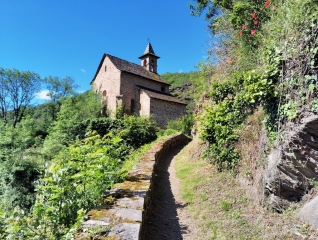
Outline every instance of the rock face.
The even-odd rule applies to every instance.
[[[300,201],[301,199],[313,185],[313,181],[318,180],[318,115],[306,112],[303,116],[298,124],[291,123],[287,125],[281,139],[284,139],[276,142],[274,148],[268,158],[267,164],[264,176],[266,202],[270,208],[275,209],[279,211],[287,207],[292,202]]]
[[[316,228],[317,230],[318,228],[318,210],[317,212],[318,206],[318,197],[315,197],[315,198],[305,205],[300,211],[297,215],[299,219],[310,224]]]

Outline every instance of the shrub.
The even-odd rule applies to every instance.
[[[193,126],[194,122],[193,115],[188,113],[180,118],[181,119],[173,120],[169,121],[167,127],[168,129],[172,129],[183,133],[189,136],[191,135],[191,130]]]

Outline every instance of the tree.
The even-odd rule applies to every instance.
[[[54,121],[57,117],[57,113],[60,111],[61,103],[60,101],[62,97],[72,96],[76,94],[75,89],[79,87],[75,82],[73,78],[66,76],[65,78],[61,79],[60,78],[55,76],[55,77],[50,76],[46,78],[45,77],[44,81],[49,92],[46,96],[49,96],[52,102],[47,106],[49,107],[51,112],[51,116]]]
[[[90,90],[86,92],[72,97],[66,97],[61,99],[60,103],[61,105],[60,110],[57,115],[57,119],[55,120],[50,128],[50,132],[48,136],[44,142],[44,151],[47,158],[51,158],[55,156],[64,146],[67,146],[78,137],[82,134],[81,127],[81,123],[86,120],[93,119],[97,117],[104,116],[101,112],[102,107],[102,103],[99,95]]]
[[[46,78],[45,77],[44,81],[46,84],[46,86],[49,91],[48,96],[51,98],[52,102],[58,102],[62,96],[63,97],[70,96],[75,94],[75,89],[79,87],[75,82],[73,78],[66,76],[65,78],[61,79],[58,77],[54,77],[50,76]]]
[[[36,73],[28,71],[19,71],[15,69],[6,69],[0,68],[0,102],[1,118],[6,122],[8,122],[11,116],[11,121],[14,127],[21,120],[24,115],[25,109],[30,105],[32,100],[35,96],[35,93],[40,90],[41,81],[40,76]],[[7,114],[10,113],[10,115]]]

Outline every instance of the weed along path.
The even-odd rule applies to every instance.
[[[152,203],[152,211],[146,224],[146,228],[145,239],[150,240],[173,240],[186,239],[186,237],[189,233],[190,219],[185,209],[184,210],[185,205],[181,199],[179,192],[179,181],[176,175],[174,165],[176,155],[181,151],[183,147],[179,147],[168,153],[164,159],[158,163],[158,173],[155,177],[154,193]]]

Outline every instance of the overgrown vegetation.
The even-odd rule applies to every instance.
[[[189,136],[191,135],[191,131],[193,127],[194,121],[193,117],[193,113],[189,113],[183,116],[179,119],[171,121],[168,122],[167,128],[169,129],[173,129],[177,131],[181,132]]]
[[[210,147],[206,154],[217,166],[219,171],[226,169],[234,169],[240,157],[236,149],[241,126],[247,117],[254,113],[259,107],[263,108],[265,115],[265,127],[271,143],[276,139],[277,134],[287,121],[295,120],[303,109],[308,108],[312,111],[316,111],[317,86],[318,43],[317,39],[318,29],[317,17],[318,13],[316,9],[317,1],[279,1],[238,1],[234,0],[220,1],[204,1],[198,0],[195,5],[191,5],[193,15],[199,15],[206,9],[211,33],[218,40],[211,43],[210,49],[211,59],[217,59],[218,63],[214,70],[218,73],[213,77],[211,87],[209,92],[210,104],[206,104],[205,114],[198,116],[203,132],[202,137],[209,142]]]
[[[13,239],[71,239],[89,208],[103,203],[103,195],[114,183],[120,181],[128,172],[133,160],[125,161],[129,157],[135,156],[138,149],[145,144],[154,141],[157,137],[157,125],[152,119],[132,116],[122,116],[116,119],[111,119],[106,116],[100,97],[91,91],[79,95],[73,90],[77,87],[72,79],[68,77],[61,79],[54,77],[42,79],[35,73],[1,69],[0,76],[2,87],[13,85],[17,89],[15,98],[23,98],[24,94],[32,94],[28,102],[24,102],[14,110],[15,103],[7,95],[0,95],[2,107],[8,107],[3,110],[0,121],[0,238]],[[29,91],[38,89],[31,84],[39,85],[43,84],[51,91],[47,94],[52,99],[45,103],[34,107],[29,104],[35,93]],[[29,84],[26,91],[23,83]],[[1,94],[5,94],[4,90],[11,90],[2,88]],[[32,77],[32,81],[27,79]]]
[[[102,203],[103,195],[113,184],[121,180],[127,173],[126,168],[122,168],[126,158],[133,151],[142,145],[156,139],[156,129],[154,123],[148,119],[138,119],[134,117],[124,117],[120,123],[116,120],[113,128],[103,137],[94,130],[82,140],[78,140],[72,143],[55,157],[44,172],[43,177],[39,179],[36,185],[36,200],[29,214],[17,207],[10,212],[7,219],[3,219],[6,226],[6,233],[9,239],[15,239],[19,238],[28,239],[40,239],[71,238],[76,231],[87,211],[100,202]],[[99,125],[99,129],[104,129],[113,120],[102,120]]]
[[[209,86],[209,79],[214,71],[212,66],[205,62],[200,62],[196,67],[198,71],[186,73],[167,73],[160,75],[167,83],[171,84],[170,89],[171,93],[178,98],[187,103],[187,111],[191,114],[195,111],[196,103],[201,96],[205,93]]]

